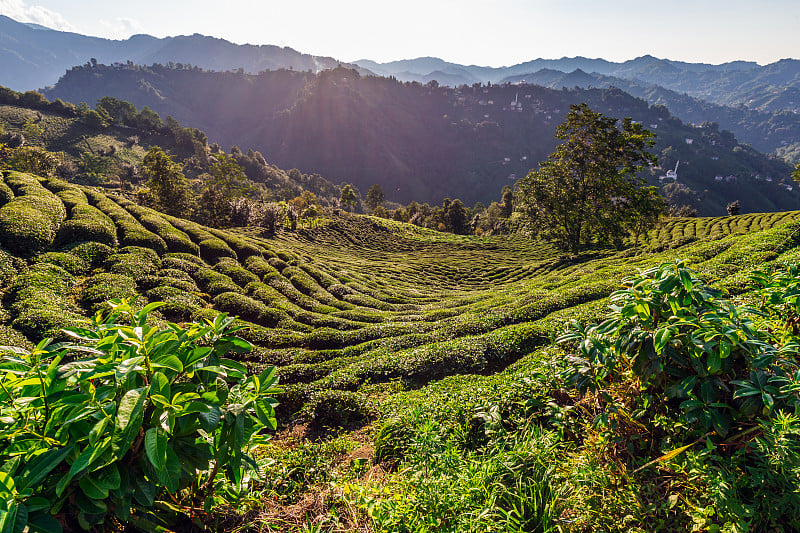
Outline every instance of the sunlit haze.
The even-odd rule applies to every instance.
[[[766,64],[786,57],[800,57],[800,3],[795,0],[709,0],[654,2],[627,0],[604,2],[584,0],[489,0],[380,2],[360,0],[284,2],[244,0],[213,1],[198,0],[118,2],[98,0],[0,0],[0,13],[24,22],[34,22],[53,28],[121,40],[139,32],[161,37],[199,33],[240,43],[285,45],[302,52],[333,57],[345,61],[372,59],[378,62],[432,55],[457,63],[502,66],[537,58],[555,58],[578,55],[620,61],[646,54],[676,60],[717,63],[741,59]]]

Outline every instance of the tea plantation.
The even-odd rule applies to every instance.
[[[217,230],[155,212],[116,195],[54,179],[7,171],[0,182],[0,345],[31,347],[44,337],[66,340],[62,327],[82,327],[113,298],[133,299],[134,308],[164,301],[148,318],[154,325],[213,319],[220,311],[238,317],[239,334],[256,348],[236,357],[254,375],[275,364],[282,389],[277,398],[278,437],[255,452],[261,474],[220,489],[217,513],[194,517],[196,526],[259,531],[744,531],[751,527],[789,531],[796,523],[779,518],[795,508],[797,469],[781,477],[788,482],[766,504],[723,488],[736,484],[738,450],[760,453],[772,427],[754,430],[755,441],[697,436],[666,408],[645,421],[634,410],[648,411],[650,390],[626,391],[635,381],[623,381],[583,397],[564,380],[570,347],[555,341],[571,321],[596,322],[608,313],[609,295],[639,270],[682,259],[697,275],[737,302],[759,302],[750,271],[777,269],[800,258],[799,212],[671,220],[651,232],[647,248],[622,251],[599,247],[569,258],[548,245],[519,236],[482,238],[444,234],[382,219],[331,212],[305,228],[264,236],[256,228]],[[761,467],[747,466],[752,475],[764,475],[786,449],[786,469],[796,469],[800,424],[790,419]],[[604,394],[633,400],[614,411],[613,423],[596,418],[611,402]]]

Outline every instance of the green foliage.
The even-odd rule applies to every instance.
[[[42,186],[34,176],[11,172],[5,180],[16,191],[16,196],[0,208],[0,241],[11,251],[26,255],[31,255],[51,245],[55,239],[57,230],[65,218],[65,209],[61,200]]]
[[[74,276],[85,274],[89,270],[90,264],[87,260],[75,254],[62,252],[48,252],[37,255],[34,259],[34,263],[48,263],[59,266]]]
[[[225,154],[219,153],[213,156],[215,160],[212,163],[209,170],[211,175],[209,182],[209,187],[220,191],[225,199],[228,200],[238,196],[246,196],[254,192],[254,185],[245,175],[243,169],[233,157],[227,157]]]
[[[3,357],[2,425],[0,429],[0,454],[4,465],[0,490],[4,523],[10,531],[22,531],[24,527],[60,532],[61,526],[54,516],[61,513],[87,530],[107,522],[111,517],[150,529],[169,524],[174,512],[183,513],[198,505],[208,510],[215,500],[211,497],[224,481],[240,486],[249,472],[259,475],[249,449],[263,440],[261,429],[275,429],[274,401],[270,396],[277,391],[274,368],[269,368],[258,376],[247,376],[242,365],[224,357],[227,352],[244,353],[252,347],[233,335],[232,320],[221,316],[213,323],[159,329],[147,326],[147,314],[159,305],[153,304],[136,313],[122,300],[111,301],[112,313],[96,315],[89,328],[72,331],[76,344],[62,345],[42,341],[31,351],[19,349]],[[20,403],[22,397],[32,400]]]
[[[155,197],[160,210],[173,215],[187,215],[193,200],[190,186],[180,169],[179,165],[166,155],[160,147],[154,145],[147,153],[142,162],[142,172],[148,180],[147,185]]]
[[[680,408],[686,424],[702,433],[712,430],[725,438],[734,425],[799,404],[795,391],[800,380],[787,356],[794,344],[788,345],[758,323],[753,311],[726,301],[682,264],[666,264],[642,272],[640,276],[626,281],[625,288],[612,294],[612,315],[601,324],[584,328],[576,324],[560,340],[579,342],[580,355],[574,358],[574,368],[567,380],[580,389],[600,393],[628,375],[639,380],[643,388],[661,392],[669,399],[680,400]],[[786,295],[791,293],[791,275],[772,279],[772,288],[781,294],[771,299],[769,309],[784,304]],[[764,274],[757,274],[758,279],[765,279]]]
[[[225,292],[216,296],[213,301],[216,308],[232,315],[236,315],[245,320],[257,323],[261,322],[263,316],[268,314],[268,310],[264,304],[247,296],[241,294],[237,292]]]
[[[109,272],[119,274],[123,274],[135,280],[139,280],[156,271],[159,265],[159,258],[155,251],[149,248],[134,246],[129,246],[117,250],[116,252],[108,256],[104,264],[105,269]]]
[[[365,203],[371,213],[379,206],[382,205],[385,199],[385,195],[381,187],[377,184],[373,184],[368,191],[365,199]]]
[[[558,127],[556,137],[565,141],[537,170],[530,173],[517,186],[518,205],[533,232],[555,240],[560,246],[576,253],[583,242],[594,239],[605,238],[613,242],[621,242],[625,221],[630,211],[636,214],[639,201],[630,203],[643,180],[635,175],[643,166],[657,161],[646,150],[654,144],[653,134],[627,118],[617,128],[617,119],[594,112],[585,104],[571,106],[565,122]],[[646,227],[653,224],[650,216],[639,216],[636,223]],[[642,202],[651,195],[639,195]]]
[[[137,295],[137,291],[136,282],[130,277],[124,274],[104,273],[99,273],[90,277],[83,282],[79,297],[80,303],[86,307],[92,314],[100,310],[108,310],[106,302],[114,298],[123,298],[127,300],[134,299]]]
[[[363,423],[369,416],[369,409],[363,396],[355,392],[334,390],[322,391],[312,394],[308,402],[303,408],[303,413],[310,418],[312,422],[321,427],[345,427]]]
[[[342,187],[339,202],[347,211],[354,211],[358,203],[358,198],[354,190],[351,185],[347,184]]]
[[[20,172],[35,174],[41,176],[47,176],[53,173],[59,163],[58,158],[53,154],[39,147],[31,146],[24,146],[14,149],[10,160],[10,165],[12,169]]]
[[[91,198],[94,205],[114,221],[120,236],[120,243],[124,246],[136,246],[153,249],[157,254],[164,254],[167,250],[167,244],[161,237],[149,231],[121,206],[106,196],[96,192],[91,191],[87,191],[87,195]]]
[[[214,263],[223,258],[229,258],[236,259],[237,255],[223,240],[214,237],[201,241],[199,245],[201,257],[206,261],[210,263]]]
[[[63,243],[78,242],[85,241],[102,243],[111,246],[117,246],[117,229],[113,221],[100,210],[87,204],[78,204],[71,208],[68,220],[61,226],[58,236],[58,242]]]

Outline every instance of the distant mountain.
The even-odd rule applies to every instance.
[[[610,76],[645,85],[656,85],[722,105],[743,105],[765,111],[790,110],[800,112],[800,98],[786,88],[800,88],[800,61],[788,58],[762,67],[753,62],[737,61],[717,65],[676,61],[646,55],[623,62],[617,62],[581,57],[554,59],[537,59],[506,67],[485,67],[460,65],[429,57],[383,63],[360,59],[354,63],[384,76],[393,76],[403,81],[418,81],[424,83],[434,78],[434,73],[442,73],[438,83],[454,86],[477,83],[501,83],[510,79],[531,81],[541,70],[569,73],[577,71],[597,75]]]
[[[376,182],[384,188],[388,201],[440,203],[444,197],[459,198],[468,204],[496,200],[503,185],[512,185],[556,148],[555,127],[564,120],[571,104],[587,102],[593,109],[615,117],[632,117],[659,135],[655,151],[664,168],[649,169],[644,175],[651,184],[663,186],[666,195],[695,205],[702,214],[723,215],[727,203],[739,199],[743,212],[784,210],[800,208],[800,194],[791,185],[790,166],[777,158],[771,158],[739,142],[732,133],[712,123],[698,128],[680,122],[664,106],[654,106],[619,89],[567,89],[509,84],[455,88],[358,74],[355,70],[340,68],[318,73],[275,71],[254,75],[162,67],[96,66],[72,68],[46,96],[74,102],[95,102],[106,94],[178,119],[183,124],[205,130],[210,142],[251,147],[282,168],[297,168],[305,173],[319,173],[336,183],[350,182],[363,192]],[[680,160],[679,183],[659,179]],[[566,76],[574,82],[591,81],[592,76],[580,70]]]
[[[762,151],[785,153],[795,162],[800,152],[800,115],[794,112],[782,110],[776,102],[772,111],[763,111],[745,106],[726,106],[712,103],[656,85],[597,74],[587,74],[579,69],[569,74],[547,68],[536,73],[506,77],[500,82],[518,84],[522,82],[540,85],[554,89],[578,87],[585,88],[619,88],[634,96],[646,99],[649,103],[665,105],[673,114],[685,122],[699,124],[706,122],[717,122],[721,128],[732,131],[738,139]],[[787,104],[794,101],[800,102],[800,88],[785,88],[780,95],[763,96],[765,102],[779,100]],[[769,106],[765,104],[757,106],[762,109]]]
[[[95,58],[99,63],[130,62],[138,64],[165,63],[181,63],[219,71],[242,69],[246,72],[252,73],[283,68],[315,72],[336,67],[340,62],[332,58],[304,54],[287,47],[267,45],[238,45],[222,39],[199,35],[158,38],[147,35],[135,35],[125,40],[111,40],[49,29],[39,25],[21,23],[0,14],[0,84],[16,90],[33,90],[54,84],[68,68],[86,63]]]

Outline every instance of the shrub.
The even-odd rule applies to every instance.
[[[195,279],[199,286],[207,293],[213,295],[217,295],[226,292],[242,292],[242,289],[237,285],[233,281],[230,277],[226,275],[209,268],[199,268],[194,275]]]
[[[58,196],[65,204],[69,209],[80,204],[87,204],[88,200],[84,192],[77,186],[56,178],[48,178],[45,183],[47,188]]]
[[[181,253],[168,253],[163,257],[161,262],[162,268],[169,269],[174,269],[182,271],[192,276],[201,268],[207,268],[207,264],[198,257],[189,254]]]
[[[171,286],[160,286],[148,291],[147,295],[150,300],[162,301],[164,305],[158,309],[167,319],[175,321],[186,321],[191,320],[193,315],[199,310],[206,306],[206,302],[200,297],[180,288]]]
[[[560,342],[579,342],[579,352],[571,358],[573,365],[567,376],[569,382],[580,390],[602,393],[612,383],[634,378],[647,388],[680,402],[681,416],[686,424],[701,433],[712,431],[723,437],[727,436],[733,424],[784,408],[800,407],[800,399],[796,392],[800,375],[794,375],[784,359],[786,331],[775,325],[787,323],[779,308],[788,302],[793,309],[799,284],[795,279],[800,269],[794,266],[791,276],[782,277],[756,273],[757,279],[767,286],[770,297],[761,313],[778,315],[777,323],[757,324],[758,317],[747,310],[721,298],[719,291],[707,285],[682,263],[666,263],[642,272],[640,276],[625,281],[624,288],[611,295],[612,313],[602,324],[583,327],[575,321]]]
[[[88,262],[91,268],[95,268],[101,264],[113,253],[113,249],[106,244],[95,242],[82,242],[67,246],[63,250]]]
[[[34,263],[50,263],[61,267],[73,275],[80,275],[85,273],[89,270],[90,264],[87,260],[75,254],[62,252],[48,252],[34,257]]]
[[[0,283],[5,284],[5,282],[11,279],[17,273],[18,269],[24,267],[24,262],[0,248]]]
[[[78,204],[71,208],[69,219],[62,225],[58,234],[58,242],[63,243],[86,241],[98,242],[112,246],[117,246],[117,228],[113,221],[98,209],[87,204]]]
[[[257,282],[260,280],[257,276],[241,266],[238,262],[227,259],[223,259],[213,267],[215,270],[228,276],[237,284],[242,287],[243,287],[252,282]]]
[[[126,275],[137,281],[154,272],[158,267],[160,263],[159,257],[153,249],[134,246],[128,246],[109,256],[104,265],[107,270],[113,273],[122,274]]]
[[[236,252],[236,256],[244,260],[252,256],[261,256],[262,252],[261,248],[241,237],[230,232],[214,229],[210,229],[211,233],[212,233],[222,240]]]
[[[0,180],[0,206],[4,205],[10,201],[14,198],[14,194],[11,189],[4,181]]]
[[[149,231],[137,221],[134,217],[118,204],[103,194],[87,190],[87,194],[98,209],[99,209],[113,220],[119,228],[121,244],[125,246],[137,246],[154,249],[159,255],[167,252],[167,246],[165,241],[159,236]]]
[[[261,322],[264,316],[268,314],[267,307],[262,303],[244,295],[236,292],[225,292],[215,297],[213,301],[215,307],[222,311],[239,317],[245,320],[257,323]]]
[[[31,255],[48,247],[54,242],[58,228],[65,218],[66,212],[62,201],[46,189],[33,176],[11,172],[7,182],[16,190],[17,196],[0,208],[0,240],[10,251],[24,255]]]
[[[211,507],[216,489],[227,481],[240,487],[255,464],[249,453],[250,447],[262,441],[260,430],[276,428],[273,394],[277,392],[274,366],[255,376],[247,377],[243,366],[223,357],[228,352],[248,352],[252,346],[233,335],[232,320],[221,316],[214,323],[157,329],[147,325],[147,313],[159,306],[152,304],[136,314],[124,301],[112,301],[114,312],[95,319],[80,335],[84,347],[61,347],[42,340],[33,351],[20,349],[13,359],[16,374],[3,377],[5,393],[0,396],[5,417],[0,430],[0,461],[3,465],[0,500],[7,516],[16,517],[8,531],[21,531],[26,527],[40,531],[61,531],[56,515],[60,514],[71,524],[79,523],[84,529],[112,527],[112,518],[150,531],[169,523],[176,506],[158,503],[163,499],[179,493],[189,508]],[[17,436],[34,433],[42,438],[20,440]],[[14,399],[21,395],[33,400],[21,404]]]
[[[170,223],[156,212],[129,202],[123,204],[129,212],[133,213],[144,226],[148,229],[161,237],[166,243],[170,252],[185,253],[195,255],[199,255],[199,247],[191,241],[190,237],[170,224]]]
[[[245,267],[262,281],[265,276],[277,274],[277,270],[262,257],[258,256],[250,256],[245,262]]]
[[[223,241],[217,238],[212,238],[201,241],[199,244],[201,258],[210,263],[214,263],[223,258],[228,258],[237,259],[236,253]]]
[[[124,274],[104,273],[99,273],[90,277],[83,283],[83,287],[80,293],[79,298],[80,303],[86,307],[93,313],[102,309],[107,311],[106,301],[116,297],[131,299],[137,296],[136,283],[132,278]]]
[[[364,422],[370,415],[367,403],[361,395],[351,391],[330,390],[313,393],[310,397],[303,409],[303,414],[309,417],[317,427],[346,427]]]

